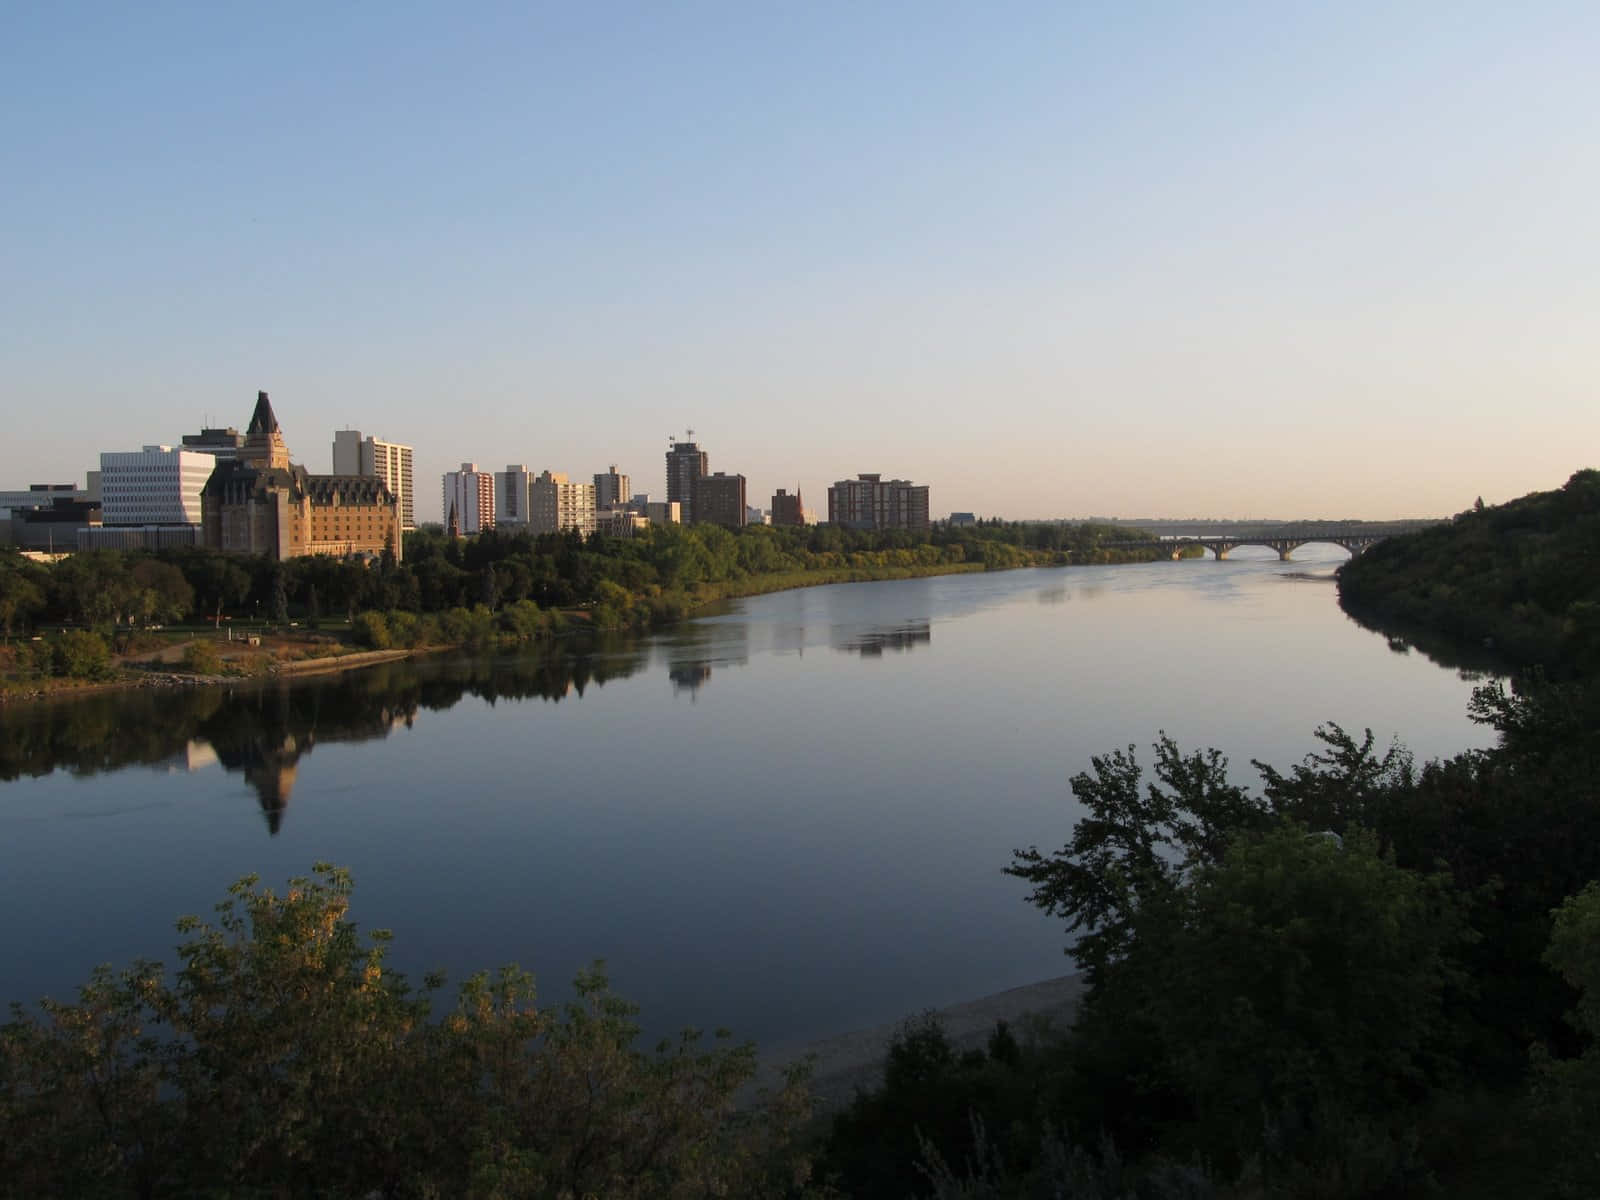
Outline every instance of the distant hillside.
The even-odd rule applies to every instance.
[[[1475,647],[1487,647],[1519,669],[1541,664],[1551,675],[1600,674],[1600,471],[1580,470],[1560,490],[1535,493],[1499,506],[1475,508],[1442,525],[1388,540],[1341,567],[1338,576],[1341,604],[1355,619],[1388,632],[1413,628]]]

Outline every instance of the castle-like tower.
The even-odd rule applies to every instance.
[[[237,460],[219,463],[202,492],[202,541],[209,548],[235,553],[264,554],[275,560],[311,554],[378,557],[388,548],[398,558],[402,553],[399,505],[383,479],[374,476],[313,475],[293,462],[266,392],[260,392]]]

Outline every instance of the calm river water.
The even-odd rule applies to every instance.
[[[1017,845],[1060,846],[1077,814],[1067,783],[1097,753],[1136,742],[1147,765],[1150,740],[1163,728],[1187,748],[1219,746],[1246,780],[1254,757],[1284,768],[1315,747],[1312,730],[1326,720],[1404,741],[1421,760],[1489,742],[1464,716],[1471,683],[1354,625],[1338,610],[1331,574],[1344,552],[1307,546],[1292,564],[1256,559],[1022,571],[816,588],[751,599],[648,640],[489,661],[442,657],[279,686],[136,693],[0,711],[0,1002],[68,994],[96,962],[171,956],[177,914],[208,913],[233,879],[252,871],[275,885],[324,858],[354,869],[358,921],[395,930],[394,963],[412,972],[440,966],[452,975],[513,960],[537,973],[546,996],[562,996],[574,971],[599,956],[654,1034],[691,1024],[784,1043],[865,1026],[1067,972],[1061,927],[1024,903],[1025,885],[1000,873]]]

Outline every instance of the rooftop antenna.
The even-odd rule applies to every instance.
[[[693,428],[686,428],[686,436],[688,441],[692,442],[694,437],[695,431]]]

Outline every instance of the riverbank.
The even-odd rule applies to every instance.
[[[778,1086],[786,1066],[808,1060],[811,1064],[810,1088],[819,1115],[846,1106],[857,1092],[880,1086],[888,1045],[905,1020],[921,1014],[912,1013],[895,1022],[840,1034],[799,1045],[777,1046],[762,1052],[757,1075],[746,1094],[753,1097],[758,1089]],[[1066,1031],[1074,1017],[1084,989],[1081,975],[1071,974],[1011,989],[933,1011],[957,1053],[984,1048],[998,1021],[1004,1021],[1022,1036],[1030,1023],[1043,1021],[1055,1030]]]

